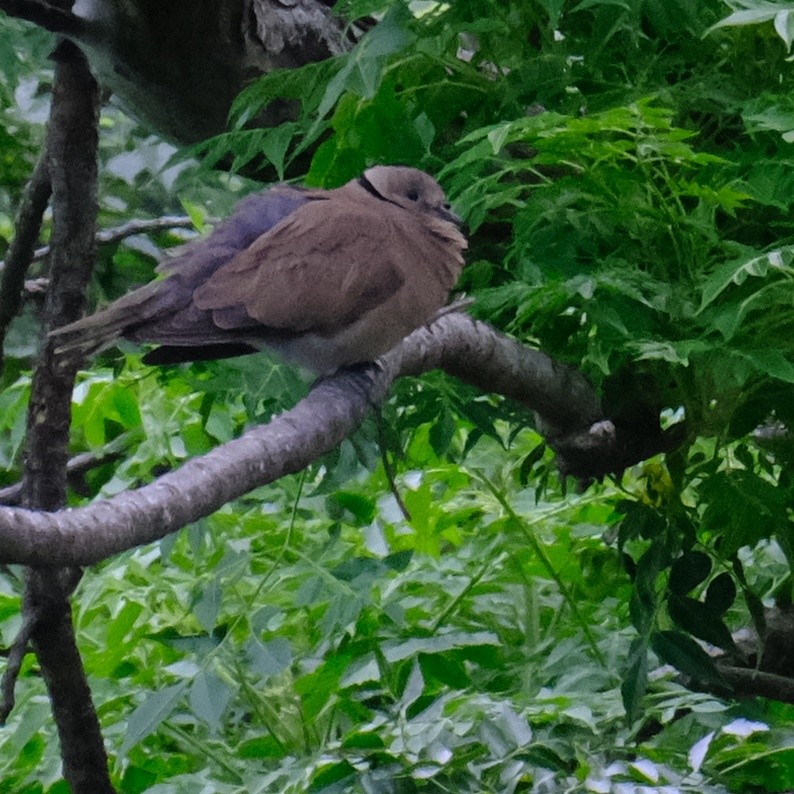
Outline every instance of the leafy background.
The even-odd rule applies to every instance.
[[[101,118],[101,225],[186,210],[200,229],[255,185],[242,175],[264,167],[326,187],[341,184],[374,162],[407,163],[435,172],[469,225],[472,250],[459,287],[476,297],[475,314],[585,371],[603,391],[609,414],[636,425],[661,412],[665,423],[687,422],[683,448],[579,494],[566,490],[528,416],[515,406],[436,374],[399,384],[382,415],[310,470],[254,493],[160,544],[120,555],[87,574],[75,600],[75,621],[119,788],[123,793],[165,792],[782,792],[794,788],[794,708],[778,702],[727,698],[704,646],[741,656],[740,638],[762,628],[764,608],[791,606],[793,549],[792,437],[757,432],[761,426],[794,425],[793,39],[794,5],[756,0],[648,0],[381,2],[349,0],[338,9],[349,19],[375,13],[382,20],[348,56],[260,79],[237,99],[228,133],[188,151],[176,151],[109,105]],[[123,458],[89,472],[74,501],[142,483],[295,402],[307,385],[300,375],[262,357],[154,371],[132,347],[102,354],[75,392],[73,450],[121,449]],[[47,35],[3,17],[0,33],[0,247],[12,236],[13,209],[41,142],[49,88]],[[42,683],[29,660],[13,717],[0,733],[0,791],[66,792]],[[32,303],[14,328],[0,396],[0,478],[18,479],[36,309]],[[184,241],[184,234],[164,233],[102,248],[93,298],[104,302],[149,279],[161,250]],[[300,100],[301,117],[274,130],[250,130],[245,123],[274,95]],[[19,572],[0,571],[0,633],[8,646],[19,626]],[[378,443],[383,436],[410,519],[406,520],[389,490]],[[236,176],[211,170],[231,157]],[[695,678],[712,689],[685,688]]]

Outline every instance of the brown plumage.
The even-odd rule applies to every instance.
[[[166,277],[126,295],[100,312],[54,332],[63,340],[59,349],[98,350],[119,337],[162,345],[144,358],[154,364],[236,355],[270,346],[287,359],[325,375],[343,366],[376,359],[414,329],[429,321],[443,305],[461,270],[466,242],[436,180],[413,168],[377,166],[366,171],[362,177],[334,190],[302,190],[282,185],[241,202],[229,219],[162,269]]]

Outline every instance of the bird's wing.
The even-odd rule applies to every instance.
[[[326,199],[305,204],[215,272],[193,295],[193,302],[198,308],[212,311],[217,325],[229,329],[250,326],[253,321],[277,331],[332,333],[385,301],[404,285],[404,265],[417,257],[409,238],[417,230],[400,228],[394,213],[377,205],[370,207],[361,202],[348,202],[341,199]]]
[[[187,340],[225,341],[225,336],[213,325],[211,316],[203,316],[190,305],[194,289],[225,263],[232,259],[318,193],[280,185],[263,192],[250,195],[238,203],[232,215],[218,224],[210,234],[185,246],[179,255],[167,260],[157,269],[167,277],[148,284],[121,297],[100,311],[50,332],[51,336],[58,337],[58,350],[80,349],[87,353],[98,350],[122,335],[135,340],[163,343],[187,344]]]

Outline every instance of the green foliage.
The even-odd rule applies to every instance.
[[[237,169],[263,166],[325,186],[338,185],[377,161],[410,163],[437,173],[471,231],[470,261],[459,285],[475,298],[475,314],[587,372],[603,392],[608,415],[630,422],[645,414],[688,427],[683,447],[582,495],[565,493],[548,450],[521,408],[438,375],[399,384],[381,417],[301,476],[264,488],[160,544],[119,556],[85,577],[76,601],[76,624],[121,792],[186,792],[785,791],[794,787],[793,708],[769,701],[733,702],[710,652],[744,663],[737,628],[763,630],[764,609],[792,599],[794,467],[794,223],[791,4],[753,0],[579,0],[417,2],[349,0],[336,8],[350,20],[376,13],[380,21],[352,52],[324,63],[270,75],[251,85],[235,103],[230,132],[193,150],[207,165],[231,161]],[[133,487],[268,418],[295,400],[306,386],[299,376],[263,358],[152,370],[110,351],[83,377],[76,392],[73,449],[124,449],[124,458],[90,471],[78,498]],[[203,170],[114,111],[103,114],[101,211],[103,224],[187,207],[196,220],[225,213],[250,184]],[[42,687],[28,661],[16,711],[0,736],[0,779],[14,792],[60,791],[58,762]],[[1,22],[18,43],[0,71],[0,132],[18,152],[0,167],[2,236],[40,133],[30,120],[15,127],[13,96],[26,76],[21,25]],[[29,378],[30,334],[18,329],[0,397],[0,453],[7,483],[18,477]],[[182,238],[164,234],[103,249],[94,293],[102,301],[150,278],[156,255]],[[7,646],[18,627],[19,583],[11,573],[0,576],[0,631]],[[274,97],[299,105],[297,120],[269,131],[249,124]],[[383,440],[409,520],[402,514],[381,464]]]

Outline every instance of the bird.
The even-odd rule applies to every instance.
[[[428,323],[445,304],[463,266],[467,241],[439,183],[430,175],[412,167],[376,165],[341,187],[328,190],[279,185],[246,198],[207,237],[189,244],[184,252],[157,268],[163,276],[125,295],[98,312],[51,332],[57,352],[91,355],[121,339],[158,345],[142,358],[146,364],[169,364],[237,356],[269,348],[286,360],[324,377],[342,368],[376,360],[414,330]]]

